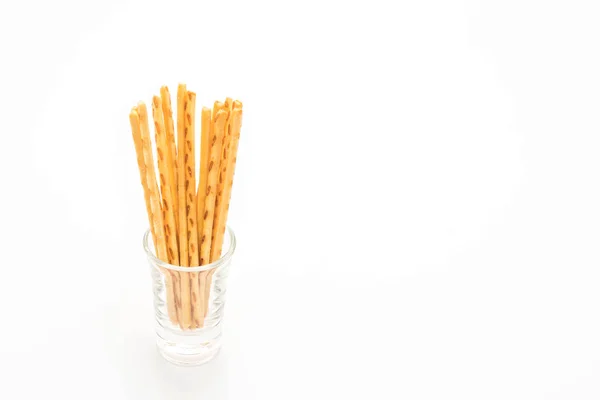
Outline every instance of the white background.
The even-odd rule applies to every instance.
[[[600,399],[600,192],[598,171],[600,167],[600,10],[597,1],[316,1],[138,2],[4,1],[0,7],[0,169],[1,173],[0,398],[159,399],[296,399],[319,398],[446,399]],[[140,243],[147,221],[128,119],[129,109],[139,100],[149,101],[163,83],[174,89],[180,80],[197,92],[199,105],[229,96],[243,100],[245,110],[230,220],[240,241],[229,283],[224,349],[214,362],[187,370],[165,363],[155,351],[150,277]]]

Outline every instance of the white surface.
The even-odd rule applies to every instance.
[[[600,107],[599,4],[593,1],[562,1],[282,2],[145,3],[55,1],[5,2],[0,6],[1,224],[3,259],[0,298],[0,398],[227,399],[388,398],[419,399],[600,399],[600,260],[599,113]],[[149,99],[165,83],[173,87],[184,80],[204,105],[227,95],[244,100],[245,114],[230,220],[240,242],[230,280],[224,350],[216,361],[198,369],[182,369],[163,363],[154,348],[150,280],[140,242],[147,224],[127,115],[133,103]]]

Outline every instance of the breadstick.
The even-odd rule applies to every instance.
[[[214,223],[213,231],[215,238],[211,248],[211,262],[218,260],[221,256],[224,237],[225,233],[234,175],[237,158],[237,150],[240,136],[242,113],[242,103],[237,101],[233,103],[232,117],[228,119],[231,121],[231,139],[228,151],[226,173],[223,184],[222,202],[217,213],[219,216],[219,221]],[[204,292],[204,317],[208,312],[208,306],[212,277],[215,271],[214,269],[209,271],[205,277]]]
[[[168,253],[164,233],[162,213],[160,202],[160,195],[157,184],[149,130],[147,109],[144,103],[140,102],[137,108],[137,113],[139,117],[139,122],[141,134],[141,138],[144,160],[146,167],[146,182],[148,186],[149,195],[153,219],[153,223],[157,241],[155,243],[156,252],[159,259],[168,263]],[[168,312],[170,319],[173,323],[177,323],[178,319],[176,306],[177,300],[173,286],[173,279],[170,273],[165,273]]]
[[[177,185],[178,181],[177,168],[177,154],[175,142],[174,124],[171,103],[171,97],[167,86],[163,86],[160,91],[165,128],[167,140],[168,153],[167,154],[167,164],[171,170],[170,174],[173,205],[173,209],[175,214],[175,227],[177,233],[178,219],[178,196]]]
[[[204,206],[206,197],[206,188],[208,176],[208,165],[210,154],[209,142],[212,130],[212,122],[211,109],[203,106],[201,117],[201,134],[200,140],[201,144],[199,165],[200,163],[200,174],[197,192],[197,221],[199,244],[200,248],[202,247],[203,225]],[[199,310],[199,312],[195,312],[194,318],[196,327],[201,328],[204,322],[203,319],[205,306],[204,301],[204,297],[205,278],[206,272],[200,272],[202,273],[193,275],[191,285],[197,287],[198,295],[194,310]],[[200,266],[203,263],[199,260]]]
[[[177,123],[178,145],[178,203],[179,223],[178,227],[179,245],[179,258],[181,266],[189,266],[188,250],[187,229],[186,195],[185,186],[186,175],[185,172],[186,139],[185,126],[185,112],[187,93],[185,84],[179,84],[177,96]],[[181,293],[181,313],[179,316],[180,325],[182,329],[187,329],[191,327],[191,307],[189,273],[181,273],[180,287]]]
[[[213,127],[210,142],[210,156],[207,169],[208,173],[204,211],[202,216],[203,220],[203,230],[201,242],[200,257],[200,261],[202,265],[210,263],[212,236],[212,230],[214,218],[215,206],[215,202],[220,160],[225,127],[227,121],[228,113],[226,109],[222,109],[217,112],[213,119]],[[208,303],[210,283],[207,278],[212,275],[209,270],[201,273],[199,281],[202,292],[203,302],[203,315],[206,316],[209,305]],[[204,321],[204,317],[200,320]]]
[[[174,193],[173,188],[173,165],[171,155],[168,146],[168,138],[165,129],[162,102],[158,96],[154,96],[152,106],[153,118],[155,126],[155,139],[157,150],[157,159],[159,171],[163,218],[167,249],[168,263],[175,265],[179,265],[179,254],[177,242],[177,235],[174,203],[173,198]],[[181,278],[180,274],[174,271],[168,271],[169,278],[172,282],[174,302],[172,301],[171,307],[175,307],[178,312],[181,310],[180,291],[180,282]]]
[[[210,256],[212,229],[214,217],[216,192],[219,168],[225,124],[227,119],[228,114],[226,110],[219,110],[214,118],[214,129],[210,143],[210,156],[208,166],[208,176],[204,211],[203,216],[203,230],[202,245],[200,251],[200,258],[201,266],[210,262]]]
[[[172,165],[168,163],[170,155],[163,116],[161,97],[154,96],[152,106],[153,118],[155,126],[158,166],[159,169],[160,185],[162,199],[163,220],[167,246],[168,260],[169,264],[179,265],[179,252],[177,246],[177,236],[172,192],[173,183],[172,178],[173,174]]]
[[[178,141],[177,145],[178,149],[177,159],[178,171],[178,217],[179,255],[181,266],[188,266],[187,221],[186,214],[185,167],[185,110],[186,88],[185,84],[179,84],[177,95],[177,131]]]
[[[213,116],[212,125],[212,130],[214,130],[214,124],[217,113],[221,110],[226,110],[230,111],[231,101],[227,105],[227,101],[232,99],[227,98],[225,104],[219,101],[215,101],[213,107],[212,118]],[[222,139],[221,148],[222,153],[225,141],[227,133],[227,125],[228,121],[225,122],[224,134]],[[218,198],[219,193],[218,186],[218,182],[215,188],[216,192],[215,199],[215,211],[217,208],[219,199]],[[211,232],[211,246],[214,239],[214,236]],[[204,262],[207,264],[211,262],[210,258]],[[219,158],[219,165],[220,165],[222,154]],[[214,216],[213,218],[213,226],[214,224]],[[217,175],[217,181],[219,176]],[[217,174],[221,173],[219,171]],[[207,172],[208,175],[208,169]]]
[[[186,162],[185,166],[186,180],[185,178],[186,201],[187,225],[188,255],[188,266],[199,266],[199,252],[197,222],[197,203],[196,188],[195,165],[195,102],[196,96],[194,92],[187,91],[185,110],[185,158]],[[196,283],[198,280],[198,273],[190,273],[191,310],[192,320],[192,329],[201,325],[200,319],[202,315],[201,302],[201,298],[199,287]]]
[[[203,195],[202,212],[198,214],[202,224],[202,229],[199,234],[201,246],[200,259],[201,266],[210,263],[210,251],[212,235],[212,228],[206,228],[210,230],[210,235],[204,234],[205,230],[205,225],[208,223],[207,199],[208,189],[207,190],[209,171],[209,166],[211,158],[212,146],[216,143],[213,141],[215,133],[215,122],[217,114],[220,110],[224,109],[224,104],[219,101],[215,101],[213,106],[212,117],[209,124],[209,136],[206,153],[209,157],[206,157],[206,163],[203,165],[206,176],[206,183],[203,184],[202,190],[204,191]],[[199,285],[202,299],[204,300],[208,299],[207,284],[206,278],[209,273],[206,271],[199,274]],[[202,305],[203,307],[203,313],[205,316],[208,305],[205,300]],[[207,255],[203,258],[202,253],[202,249],[204,247]],[[222,143],[222,138],[218,141]],[[211,208],[212,206],[212,202],[215,200],[211,200]]]
[[[211,262],[218,260],[221,255],[223,242],[225,233],[234,174],[237,157],[237,150],[240,136],[242,112],[242,103],[235,101],[232,113],[232,117],[229,118],[230,123],[229,127],[231,131],[229,145],[227,150],[228,154],[222,159],[228,164],[220,170],[224,173],[222,189],[221,202],[216,213],[218,217],[215,221],[213,228],[214,240],[211,247]]]
[[[197,216],[198,236],[200,239],[200,247],[202,244],[203,220],[202,216],[204,212],[204,204],[206,196],[206,187],[208,175],[208,163],[210,154],[209,143],[211,132],[211,110],[203,106],[201,120],[201,132],[200,171],[200,176],[197,193]]]
[[[227,159],[230,151],[231,139],[231,121],[233,116],[232,109],[232,98],[227,98],[223,107],[229,112],[226,124],[219,166],[220,170],[218,174],[217,193],[215,199],[215,213],[211,238],[211,252],[210,263],[217,259],[219,255],[215,256],[218,249],[220,256],[220,246],[216,247],[217,243],[216,238],[217,233],[221,231],[222,220],[223,216],[221,211],[222,209],[221,205],[223,202],[223,191],[224,181],[227,173],[228,161]]]
[[[196,216],[197,212],[196,195],[195,158],[195,102],[196,96],[194,92],[188,91],[185,108],[185,174],[186,209],[187,221],[188,259],[188,266],[198,266],[198,234],[196,224]]]
[[[141,134],[139,123],[139,116],[137,112],[137,107],[133,107],[130,113],[130,123],[135,147],[138,167],[140,174],[140,178],[143,189],[148,219],[149,221],[153,242],[156,246],[157,241],[155,232],[149,192],[147,183],[146,182],[146,167],[144,162],[144,158],[142,145]]]
[[[167,250],[164,232],[160,195],[157,184],[149,130],[147,109],[144,103],[140,102],[138,105],[138,113],[139,117],[144,160],[146,167],[146,180],[148,187],[155,232],[157,238],[156,249],[158,258],[165,262],[169,262],[167,254]]]

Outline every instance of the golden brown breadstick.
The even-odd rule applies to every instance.
[[[197,221],[199,244],[200,248],[202,247],[204,205],[206,197],[206,188],[208,176],[208,165],[210,154],[210,148],[209,143],[212,133],[212,122],[211,109],[203,106],[201,117],[201,136],[200,140],[201,144],[200,155],[200,174],[197,192]],[[196,327],[201,328],[204,322],[203,318],[205,306],[203,302],[205,297],[204,292],[206,271],[192,276],[191,285],[197,287],[198,295],[194,310],[199,312],[195,312],[194,319]]]
[[[146,181],[148,188],[153,219],[153,223],[156,236],[155,246],[157,257],[163,261],[168,262],[168,253],[164,233],[162,213],[160,196],[157,184],[149,130],[147,109],[144,103],[140,102],[137,108],[137,113],[139,117],[139,122],[144,160],[146,167]],[[173,286],[173,280],[172,276],[169,272],[163,271],[165,276],[168,312],[170,319],[173,323],[177,323],[178,319],[176,304],[177,300]]]
[[[211,246],[211,262],[218,260],[221,255],[223,242],[225,233],[234,175],[237,158],[237,151],[239,140],[241,127],[242,113],[242,103],[238,101],[233,103],[232,117],[228,119],[231,123],[231,139],[228,152],[226,174],[224,180],[222,198],[222,202],[217,213],[220,215],[218,224],[216,221],[213,225],[213,231],[215,235],[215,239]],[[203,302],[204,306],[204,317],[208,312],[210,291],[214,269],[209,271],[204,278],[203,292],[204,296]]]
[[[167,248],[165,239],[160,196],[154,168],[154,163],[151,144],[147,110],[144,103],[140,102],[137,106],[139,118],[143,152],[146,169],[146,180],[148,187],[151,206],[153,216],[154,228],[157,239],[156,247],[157,257],[163,261],[168,262]]]
[[[179,218],[178,222],[179,250],[179,255],[181,266],[188,266],[187,221],[186,214],[185,167],[185,112],[186,88],[185,84],[179,84],[177,95],[177,131],[178,141],[177,145],[178,149],[177,156],[178,172],[178,210]]]
[[[208,175],[208,163],[210,154],[209,143],[211,132],[211,110],[203,106],[201,118],[201,131],[200,170],[200,175],[197,193],[197,217],[198,235],[200,242],[200,246],[202,245],[203,219],[202,217],[204,212],[204,204],[206,196],[206,187]]]
[[[237,157],[237,150],[240,136],[242,113],[242,106],[241,102],[236,102],[232,111],[232,115],[229,119],[230,123],[229,127],[231,131],[229,145],[227,150],[229,154],[222,159],[227,163],[226,167],[220,169],[224,173],[221,198],[222,199],[216,214],[218,218],[213,225],[214,241],[211,246],[211,262],[218,260],[221,255],[229,207]]]
[[[203,216],[203,231],[201,240],[202,244],[200,252],[200,261],[202,265],[210,262],[211,237],[214,218],[216,192],[219,168],[225,124],[227,120],[228,112],[222,109],[218,111],[214,118],[214,129],[210,143],[210,155],[208,167],[208,178],[207,182],[205,204]]]
[[[185,108],[185,174],[186,207],[187,221],[188,259],[188,266],[199,266],[198,255],[199,251],[198,246],[198,234],[196,222],[197,207],[196,200],[195,153],[195,102],[196,96],[194,92],[188,91]]]
[[[177,185],[178,181],[177,168],[177,153],[175,141],[174,125],[170,94],[167,86],[163,86],[160,91],[165,128],[167,140],[168,153],[167,156],[167,164],[171,170],[170,177],[172,184],[171,188],[173,203],[173,208],[175,215],[175,224],[176,230],[178,225],[178,196]]]
[[[215,199],[215,213],[211,238],[211,258],[210,262],[212,262],[219,257],[214,255],[218,250],[220,255],[220,245],[218,249],[216,247],[216,234],[222,230],[222,210],[224,181],[227,173],[228,163],[228,156],[230,151],[231,141],[231,123],[233,115],[232,110],[232,98],[227,98],[223,107],[229,112],[228,117],[226,122],[220,161],[217,186],[217,191]]]
[[[168,161],[170,155],[163,117],[162,102],[160,97],[154,95],[152,106],[153,118],[155,126],[155,133],[157,152],[157,159],[159,172],[162,201],[163,219],[168,255],[168,261],[170,264],[179,265],[179,252],[177,246],[177,236],[172,192],[173,183],[172,179],[173,175],[172,164],[170,166]]]
[[[141,134],[139,123],[139,116],[137,112],[137,107],[133,107],[130,113],[130,121],[137,159],[138,167],[140,174],[140,178],[144,193],[145,203],[153,241],[156,249],[157,240],[155,232],[149,192],[148,186],[146,180],[146,167],[144,162],[144,158],[142,145]]]
[[[186,178],[185,167],[186,163],[185,156],[186,141],[185,122],[185,109],[187,102],[187,92],[185,84],[179,84],[177,96],[177,123],[178,145],[178,203],[179,223],[178,227],[179,245],[179,258],[181,266],[189,266],[188,250],[187,229],[186,194],[185,185]],[[191,304],[189,274],[182,272],[180,282],[181,304],[181,312],[179,315],[179,321],[182,329],[192,328]]]
[[[217,113],[221,110],[225,110],[230,111],[230,107],[231,103],[227,104],[227,100],[231,100],[228,97],[225,104],[219,101],[215,101],[213,107],[212,118],[212,126],[211,130],[215,131],[214,130],[214,125]],[[218,186],[218,181],[220,170],[217,173],[217,183],[215,187],[215,213],[218,206],[218,197],[219,193]],[[223,150],[227,133],[227,126],[229,115],[228,113],[227,121],[225,123],[223,138],[221,140],[221,153]],[[211,247],[214,236],[211,232]],[[218,165],[220,165],[222,154],[219,157],[219,161]],[[210,256],[209,259],[205,261],[206,264],[210,263]],[[214,225],[214,217],[213,218],[213,227]],[[208,169],[207,172],[208,175]]]
[[[195,102],[196,96],[194,92],[188,91],[184,108],[185,110],[185,158],[186,162],[185,166],[186,180],[185,178],[186,201],[187,225],[188,255],[188,266],[199,266],[199,252],[197,222],[197,205],[196,188],[195,165]],[[190,288],[191,302],[192,328],[200,326],[203,309],[201,309],[201,297],[198,281],[198,273],[190,273]]]
[[[214,219],[216,193],[220,160],[225,127],[227,121],[228,113],[226,109],[220,109],[213,118],[213,127],[210,140],[210,155],[207,169],[208,173],[204,211],[202,216],[203,220],[203,231],[201,240],[200,261],[202,265],[209,263],[211,254],[211,243],[212,230]],[[210,283],[207,278],[212,275],[209,270],[201,273],[199,281],[203,299],[203,315],[207,315]]]

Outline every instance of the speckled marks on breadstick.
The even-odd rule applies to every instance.
[[[201,241],[200,261],[202,265],[210,262],[210,255],[213,223],[214,219],[215,205],[215,201],[221,153],[225,126],[228,114],[227,110],[220,109],[214,117],[214,130],[210,142],[210,156],[207,169],[208,171],[208,177],[206,189],[206,196],[203,216],[203,231]]]
[[[181,266],[189,266],[188,247],[186,193],[185,187],[186,181],[186,139],[185,124],[187,100],[187,92],[185,84],[179,84],[177,95],[177,113],[178,157],[178,212],[179,221],[178,225],[179,247],[179,257]],[[188,329],[192,327],[190,288],[189,274],[182,273],[182,278],[180,284],[181,308],[179,316],[180,326],[184,329]]]
[[[165,129],[163,114],[162,102],[160,97],[154,95],[153,100],[152,109],[155,128],[155,133],[157,152],[157,157],[160,181],[160,186],[162,199],[163,221],[166,239],[168,258],[168,262],[175,265],[179,265],[179,253],[177,243],[177,238],[172,187],[173,185],[172,176],[173,178],[172,164],[169,166],[170,152],[168,146],[167,135]]]
[[[177,170],[177,156],[175,136],[173,116],[170,93],[168,87],[164,86],[160,88],[160,93],[167,143],[167,164],[170,171],[170,179],[172,183],[171,187],[174,215],[175,213],[175,229],[177,234],[178,218],[178,196],[177,185],[178,181]]]
[[[148,187],[149,198],[151,207],[152,217],[150,223],[154,226],[155,239],[154,243],[157,256],[162,261],[168,262],[168,256],[166,242],[165,238],[160,196],[157,184],[149,130],[147,109],[144,103],[140,102],[135,113],[132,112],[133,119],[138,119],[139,123],[141,140],[146,176],[146,183]],[[174,323],[178,323],[178,317],[176,304],[177,300],[175,295],[172,276],[168,273],[165,273],[165,277],[168,309],[169,318]]]
[[[211,263],[220,258],[225,232],[234,174],[237,157],[237,151],[241,127],[242,109],[242,105],[240,101],[233,104],[233,109],[228,121],[227,128],[231,131],[227,134],[230,136],[225,142],[228,148],[223,153],[222,163],[226,163],[221,167],[220,182],[220,190],[222,191],[220,195],[220,202],[216,210],[213,232],[214,238],[211,247]]]

